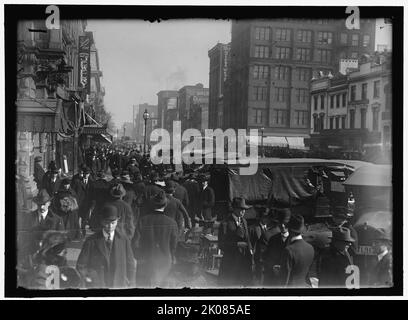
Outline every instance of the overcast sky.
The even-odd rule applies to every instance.
[[[201,83],[208,88],[209,76],[209,63],[208,52],[217,42],[224,43],[230,42],[231,34],[231,21],[203,20],[173,20],[153,23],[135,20],[89,20],[87,30],[93,32],[96,46],[99,54],[100,66],[103,72],[102,82],[105,87],[105,108],[113,114],[113,120],[117,127],[121,127],[122,122],[132,122],[132,106],[142,103],[157,104],[157,93],[161,90],[177,90],[186,85],[193,85]],[[385,27],[377,33],[376,44],[385,44],[390,43],[390,27]]]

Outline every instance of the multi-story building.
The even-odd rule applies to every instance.
[[[361,21],[361,30],[349,30],[345,28],[344,21],[336,20],[315,20],[277,19],[275,20],[256,20],[236,21],[232,22],[230,77],[228,81],[228,98],[224,105],[225,127],[230,127],[235,129],[244,128],[263,128],[264,136],[308,137],[310,129],[310,100],[310,79],[317,76],[321,72],[334,74],[338,69],[339,59],[357,57],[364,53],[374,52],[375,21]]]
[[[45,168],[52,159],[63,168],[62,137],[58,134],[61,130],[61,118],[65,115],[62,111],[65,104],[78,100],[78,43],[79,37],[85,34],[86,20],[77,20],[61,21],[61,29],[47,29],[44,21],[31,21],[27,20],[18,22],[17,31],[17,95],[16,99],[17,115],[17,172],[24,184],[25,196],[20,208],[31,209],[32,204],[30,200],[37,190],[33,177],[34,169],[34,157],[41,157]]]
[[[204,87],[202,84],[198,84],[194,86],[185,86],[181,88],[178,92],[178,104],[177,106],[179,117],[183,131],[189,128],[196,128],[200,130],[208,128],[208,103],[209,89]]]
[[[177,107],[178,91],[170,90],[163,90],[157,93],[158,99],[158,126],[172,132],[173,122],[174,121],[178,120],[178,111]]]
[[[148,145],[150,140],[150,135],[153,130],[159,127],[158,125],[159,121],[158,112],[158,106],[154,105],[150,105],[146,103],[142,104],[139,104],[139,109],[137,114],[135,123],[136,123],[135,129],[136,133],[136,141],[143,144],[145,136],[145,121],[142,114],[146,111],[149,113],[149,117],[146,123],[146,141]]]
[[[208,127],[213,129],[218,128],[223,128],[223,107],[224,101],[225,85],[227,78],[228,64],[230,44],[217,43],[213,48],[208,51],[208,55],[210,60],[209,85],[209,102],[208,109],[209,113],[208,122]]]
[[[311,145],[321,148],[333,148],[345,151],[362,151],[366,148],[375,145],[381,146],[386,149],[391,147],[391,72],[389,55],[385,54],[362,57],[358,70],[352,70],[346,76],[340,75],[333,77],[325,76],[311,81],[311,124]]]

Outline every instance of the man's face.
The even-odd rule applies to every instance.
[[[279,223],[279,227],[281,234],[286,234],[288,233],[288,229],[285,221],[280,221]]]
[[[105,229],[105,232],[109,233],[113,232],[116,228],[117,227],[118,219],[112,221],[110,220],[102,220],[102,225],[104,231]]]
[[[241,218],[245,215],[245,209],[239,208],[234,208],[233,210],[234,214],[238,217],[242,217]]]
[[[49,201],[47,202],[42,204],[38,204],[38,206],[40,213],[43,213],[47,211],[49,207],[51,202]]]

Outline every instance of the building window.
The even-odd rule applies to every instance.
[[[352,87],[351,85],[350,92],[350,101],[355,101],[356,99],[356,87],[354,84]]]
[[[290,48],[286,47],[276,47],[276,56],[275,54],[276,59],[290,59]]]
[[[361,109],[361,129],[365,129],[366,127],[366,109]]]
[[[255,57],[258,58],[269,58],[269,47],[265,46],[255,46]]]
[[[344,93],[342,95],[342,107],[346,107],[346,103],[347,95],[348,94]]]
[[[320,118],[320,131],[324,130],[324,115],[321,115]]]
[[[275,79],[278,80],[286,80],[288,79],[289,71],[290,73],[290,68],[285,66],[279,66],[275,67]]]
[[[319,132],[319,119],[316,114],[313,117],[313,124],[314,132]]]
[[[361,98],[362,100],[366,100],[367,98],[367,83],[363,83],[362,86],[362,91]]]
[[[351,55],[351,59],[358,59],[358,52],[352,52]]]
[[[281,102],[285,102],[287,99],[287,88],[281,88],[277,87],[276,89],[275,87],[275,101]]]
[[[308,112],[306,111],[294,111],[294,121],[296,125],[307,125]]]
[[[258,40],[264,40],[268,41],[270,38],[270,29],[266,27],[256,27],[255,30],[255,39]]]
[[[290,41],[290,29],[277,29],[276,32],[276,40],[279,41]]]
[[[309,81],[310,79],[310,69],[306,68],[297,68],[297,73],[299,82],[300,81]]]
[[[308,102],[308,98],[309,92],[307,89],[296,89],[296,93],[297,103],[306,103]]]
[[[332,43],[332,39],[333,35],[331,32],[318,32],[318,36],[317,43],[320,44],[330,44]]]
[[[316,52],[316,61],[321,63],[325,63],[327,64],[331,62],[331,51],[329,50],[317,49]]]
[[[296,60],[303,61],[310,61],[310,49],[306,48],[297,48],[296,55]]]
[[[341,123],[342,129],[346,129],[346,116],[342,116],[341,119]]]
[[[269,66],[265,65],[256,65],[254,66],[253,75],[254,79],[267,79],[269,76]]]
[[[355,110],[350,110],[350,129],[354,129],[355,127]]]
[[[335,128],[333,126],[334,121],[334,117],[330,117],[329,122],[330,120],[330,129],[331,129]]]
[[[257,86],[259,87],[254,87],[253,94],[253,100],[262,101],[266,101],[267,97],[267,87],[263,87]]]
[[[308,30],[298,30],[297,34],[297,38],[298,42],[310,43],[311,42],[311,38],[312,32]]]
[[[255,118],[254,120],[256,124],[262,124],[263,122],[263,117],[262,119],[263,114],[261,109],[256,109],[255,112]]]
[[[286,115],[287,111],[285,110],[274,110],[274,115],[273,119],[275,124],[282,124],[282,125],[286,124]]]
[[[314,96],[314,110],[317,111],[318,105],[318,96],[316,96],[318,95]]]
[[[352,34],[352,44],[350,45],[354,46],[358,46],[359,44],[359,35],[357,34]]]
[[[379,98],[380,96],[380,80],[376,81],[374,81],[374,93],[373,97],[375,98]]]
[[[330,107],[331,109],[334,108],[334,101],[335,95],[331,95],[330,98]]]
[[[373,131],[378,131],[379,125],[379,109],[377,108],[373,108],[373,123],[372,128],[373,126]]]
[[[347,45],[347,42],[348,38],[346,33],[341,33],[340,38],[340,43],[343,44]]]
[[[337,117],[336,115],[335,120],[336,129],[339,129],[339,120],[340,120],[338,116]]]
[[[339,108],[340,106],[340,96],[338,93],[336,96],[336,108]]]
[[[321,110],[324,110],[324,95],[320,95],[320,104]]]
[[[370,36],[368,35],[364,35],[363,38],[363,47],[368,47],[370,42]]]

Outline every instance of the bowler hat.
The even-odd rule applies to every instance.
[[[276,210],[275,208],[276,216],[276,221],[279,223],[287,224],[290,220],[291,216],[291,212],[289,208],[277,208]]]
[[[82,169],[82,171],[86,174],[90,173],[91,171],[91,170],[88,166],[84,166]]]
[[[42,161],[42,157],[41,156],[37,156],[34,158],[35,162],[41,162]]]
[[[166,181],[165,191],[168,193],[174,193],[174,192],[176,189],[176,183],[174,181],[170,180]]]
[[[380,228],[376,230],[375,235],[373,239],[374,240],[388,242],[392,242],[392,239],[391,234],[384,229],[382,228]]]
[[[288,223],[288,227],[289,231],[295,232],[298,233],[302,233],[304,230],[305,229],[304,220],[303,216],[299,215],[292,215]]]
[[[110,190],[110,193],[112,197],[116,198],[120,198],[126,195],[126,191],[121,183],[120,183],[113,185]]]
[[[52,200],[52,198],[51,198],[46,190],[47,189],[41,189],[38,193],[33,199],[33,200],[36,204],[41,205],[46,203]]]
[[[119,219],[119,216],[118,211],[116,207],[112,205],[106,205],[102,208],[101,212],[101,216],[102,220],[114,221],[115,220]]]
[[[331,238],[335,240],[347,242],[355,242],[355,239],[352,238],[350,233],[350,229],[345,227],[337,227],[339,228],[335,228],[332,230],[332,234]]]
[[[248,209],[252,207],[253,206],[246,205],[245,199],[240,197],[237,197],[233,199],[232,203],[232,207],[235,208]]]
[[[155,209],[159,209],[165,207],[167,203],[167,199],[164,191],[162,190],[150,198],[150,202],[153,208]]]

